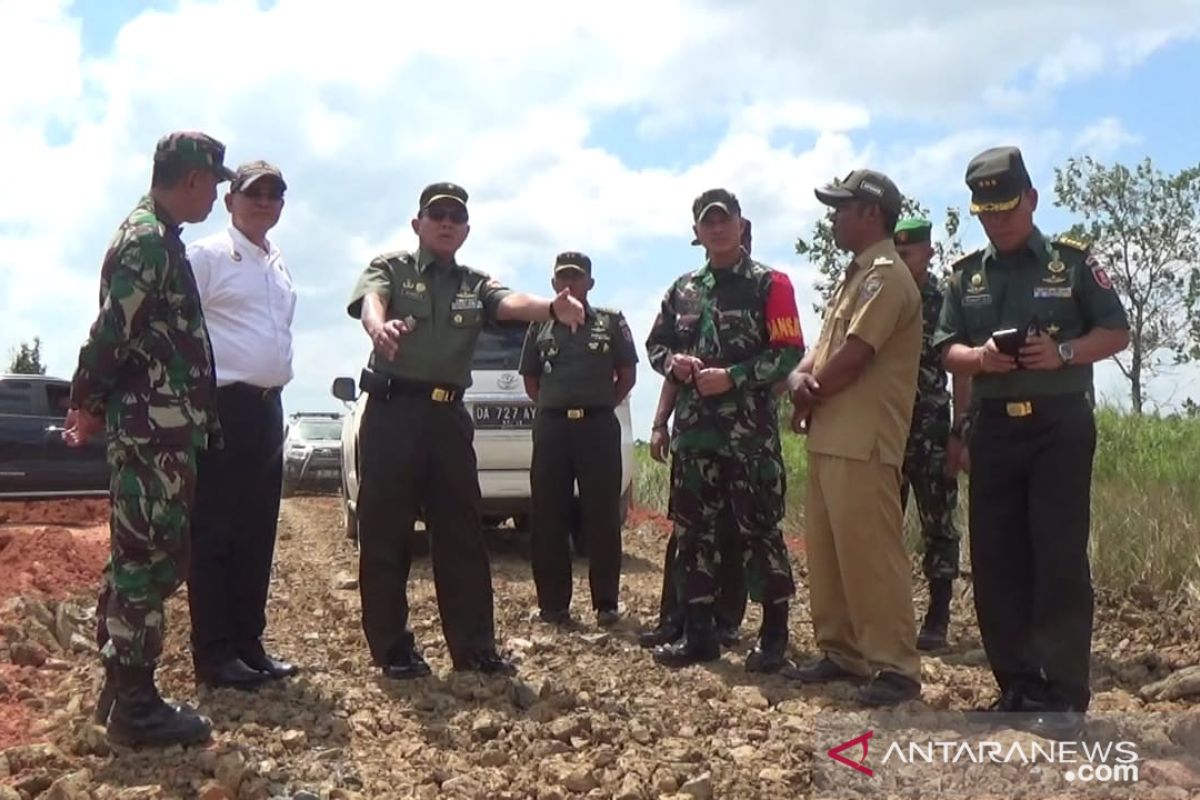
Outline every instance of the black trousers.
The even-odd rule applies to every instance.
[[[1013,417],[1004,401],[982,401],[971,437],[970,500],[970,535],[975,604],[984,647],[998,685],[1058,707],[1085,711],[1090,700],[1089,673],[1094,605],[1088,553],[1091,478],[1097,431],[1090,406],[1083,395],[1032,398],[1032,414]]]
[[[382,666],[393,662],[413,644],[408,626],[407,584],[413,555],[413,526],[421,514],[428,529],[437,602],[446,644],[456,667],[482,653],[494,650],[493,596],[489,562],[484,543],[480,515],[480,493],[473,442],[474,426],[461,402],[443,403],[419,396],[394,396],[386,399],[373,395],[368,399],[360,427],[358,451],[360,461],[358,506],[360,557],[359,573],[363,626],[374,662]]]
[[[212,665],[258,647],[266,625],[266,605],[275,544],[283,464],[283,416],[279,392],[264,397],[261,391],[237,384],[220,388],[217,393],[219,416],[224,436],[224,448],[201,451],[198,461],[196,501],[191,530],[192,555],[188,573],[188,595],[192,628],[193,661],[198,665]]]
[[[618,419],[611,409],[585,409],[583,417],[571,419],[561,410],[539,410],[534,426],[531,471],[531,559],[539,606],[549,612],[569,609],[572,593],[572,567],[569,544],[575,486],[578,481],[581,530],[587,545],[592,606],[596,610],[617,610],[622,553],[620,507],[622,467],[620,447],[621,433]]]

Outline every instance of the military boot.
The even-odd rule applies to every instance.
[[[929,585],[930,603],[922,627],[918,635],[916,646],[920,651],[934,651],[947,647],[947,637],[950,614],[950,604],[952,593],[952,583],[951,579],[930,579]]]
[[[114,667],[106,663],[104,678],[93,715],[94,723],[101,725],[106,725],[117,694],[117,680]]]
[[[789,637],[788,624],[788,602],[763,604],[763,616],[758,639],[745,661],[745,669],[749,672],[774,673],[781,669],[786,664],[786,650]]]
[[[644,648],[652,648],[673,642],[683,637],[684,629],[682,617],[678,614],[672,614],[661,618],[656,627],[639,635],[639,645]]]
[[[720,659],[720,648],[715,629],[712,603],[694,603],[688,605],[685,615],[683,637],[674,642],[658,646],[652,651],[655,661],[665,666],[682,667],[697,663],[713,661]]]
[[[211,737],[212,722],[186,705],[167,704],[160,696],[154,681],[154,666],[137,666],[117,665],[115,669],[117,689],[115,702],[108,720],[107,733],[110,742],[124,746],[146,745],[163,747],[205,742]]]

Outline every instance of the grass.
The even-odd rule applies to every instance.
[[[1093,576],[1097,586],[1121,593],[1137,588],[1170,595],[1200,588],[1200,419],[1124,415],[1108,408],[1097,412],[1098,442],[1093,474],[1091,547]],[[803,439],[784,432],[784,454],[788,469],[786,530],[802,531],[807,467]],[[636,498],[640,504],[665,513],[668,490],[668,468],[650,460],[647,446],[640,442],[635,450],[638,460]],[[967,556],[966,478],[960,481],[960,502],[957,517],[964,539],[964,560]],[[915,553],[921,547],[914,506],[911,502],[906,522],[908,542]]]

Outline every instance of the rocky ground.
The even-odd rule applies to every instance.
[[[587,612],[585,564],[577,563],[576,630],[558,630],[535,621],[526,541],[512,532],[496,532],[493,566],[498,627],[503,646],[521,662],[515,680],[453,673],[441,637],[427,558],[415,565],[410,593],[414,630],[435,673],[431,679],[404,683],[385,680],[370,665],[360,627],[354,547],[343,538],[336,499],[301,496],[284,501],[270,610],[269,649],[303,665],[303,676],[253,693],[197,690],[191,681],[186,604],[181,592],[169,604],[169,639],[159,678],[165,693],[197,704],[216,724],[215,740],[205,748],[112,752],[88,716],[102,675],[89,640],[94,622],[92,587],[104,556],[104,506],[90,501],[0,508],[0,800],[110,798],[491,798],[756,798],[929,796],[1120,797],[1200,798],[1200,670],[1200,622],[1192,598],[1099,598],[1094,681],[1097,724],[1138,739],[1141,772],[1136,786],[1080,787],[1051,770],[979,765],[956,776],[944,765],[925,777],[883,764],[878,744],[867,759],[877,773],[869,779],[827,757],[826,750],[867,728],[903,730],[913,736],[992,699],[993,691],[970,611],[969,584],[962,584],[949,651],[924,660],[924,697],[886,718],[869,717],[853,704],[850,687],[800,688],[778,677],[747,676],[741,666],[759,618],[751,609],[741,643],[716,664],[674,672],[659,668],[635,642],[640,629],[655,618],[665,524],[652,514],[636,513],[626,534],[623,623],[613,630],[598,630]],[[791,613],[794,656],[803,660],[813,649],[804,594]],[[803,553],[796,552],[796,570],[803,576]]]

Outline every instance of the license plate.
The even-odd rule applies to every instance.
[[[322,469],[313,471],[313,476],[318,479],[330,479],[338,477],[339,474],[337,470],[329,469]]]
[[[474,404],[473,409],[473,418],[475,426],[482,429],[526,429],[531,428],[535,417],[536,411],[534,406],[525,404]]]

